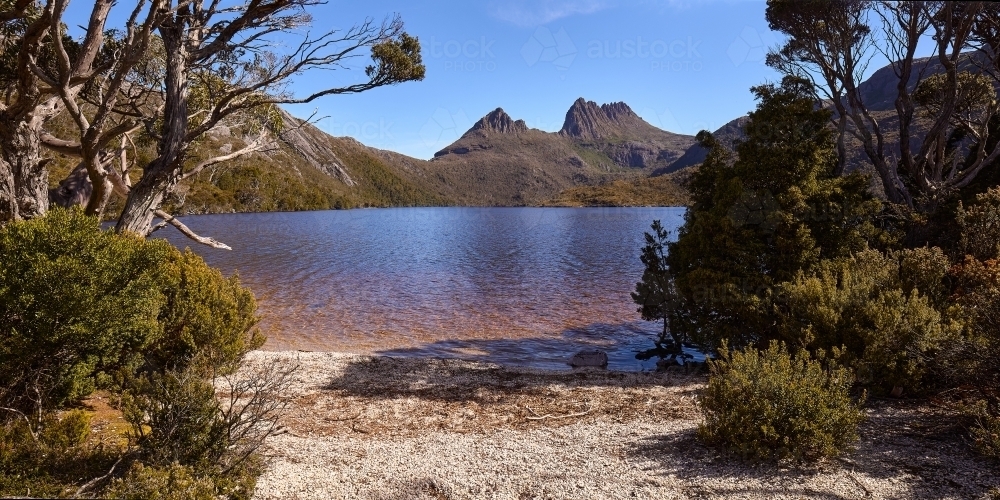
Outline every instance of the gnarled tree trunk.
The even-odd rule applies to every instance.
[[[188,87],[188,56],[184,41],[184,24],[176,21],[170,24],[165,23],[160,29],[166,55],[163,132],[158,145],[159,156],[144,168],[142,178],[131,190],[116,228],[118,232],[130,232],[145,236],[151,233],[155,212],[161,208],[164,198],[176,187],[182,173],[183,161],[187,146],[186,141],[188,120],[187,101]]]
[[[16,191],[13,171],[9,164],[0,156],[0,224],[20,219],[19,212],[16,200]]]
[[[0,152],[6,165],[0,168],[0,176],[6,176],[9,180],[0,180],[0,216],[0,220],[9,220],[30,219],[44,215],[49,209],[48,172],[45,166],[48,161],[41,158],[39,135],[42,120],[36,116],[30,116],[25,120],[4,120],[0,116],[0,144],[4,145]],[[12,212],[9,203],[4,197],[8,195],[10,177],[13,181],[13,193],[16,210]]]

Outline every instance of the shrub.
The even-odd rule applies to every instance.
[[[147,467],[138,462],[130,469],[125,477],[114,481],[105,493],[107,497],[123,500],[212,500],[216,498],[214,482],[210,478],[198,476],[191,468],[177,464],[172,464],[165,467]]]
[[[59,409],[90,394],[99,383],[122,394],[123,411],[135,430],[138,456],[154,468],[136,472],[135,484],[187,484],[182,471],[171,467],[174,462],[197,473],[191,492],[203,491],[202,478],[210,478],[213,497],[248,498],[260,468],[256,448],[275,430],[277,413],[284,404],[278,396],[291,371],[277,366],[254,372],[247,378],[232,378],[247,353],[265,341],[256,326],[256,304],[250,291],[242,287],[237,277],[226,278],[189,250],[182,253],[164,241],[151,241],[101,230],[98,221],[78,211],[55,210],[43,218],[0,226],[0,397],[0,492],[28,491],[58,495],[84,478],[102,476],[112,464],[102,459],[112,455],[83,445],[88,424],[75,413],[56,420]],[[216,380],[230,380],[224,405],[217,399]]]
[[[852,379],[851,373],[821,354],[813,360],[805,350],[792,357],[783,344],[772,342],[768,350],[720,351],[720,359],[709,362],[711,373],[708,385],[699,401],[705,420],[698,430],[699,435],[706,443],[721,447],[749,459],[813,459],[836,456],[858,439],[858,426],[863,418],[863,412],[849,395]]]
[[[986,260],[998,257],[998,245],[1000,245],[1000,187],[994,187],[983,193],[976,196],[976,203],[967,208],[960,204],[956,216],[956,221],[960,231],[959,248],[961,254],[955,257],[960,258],[965,255],[970,255],[979,260]]]
[[[145,347],[163,331],[157,318],[164,301],[159,285],[164,276],[162,264],[175,250],[164,241],[150,241],[100,230],[99,222],[79,211],[54,210],[44,218],[8,224],[0,229],[0,336],[0,404],[31,416],[56,408],[92,393],[98,375],[134,363]]]
[[[996,459],[1000,459],[1000,416],[992,415],[984,409],[980,413],[976,423],[972,429],[971,434],[976,448],[982,455]]]
[[[162,467],[178,464],[187,467],[201,476],[212,478],[217,495],[227,498],[249,498],[262,467],[257,452],[264,440],[278,431],[277,418],[287,405],[284,395],[296,366],[265,363],[252,363],[242,366],[240,372],[207,379],[203,377],[202,363],[195,362],[185,370],[144,373],[131,380],[122,401],[123,414],[132,429],[131,438],[139,451],[141,460],[148,465]]]
[[[182,253],[176,251],[165,265],[164,280],[164,305],[158,319],[164,333],[147,352],[145,360],[161,370],[165,368],[183,369],[186,363],[196,359],[208,364],[212,370],[232,372],[246,353],[263,345],[265,338],[256,327],[256,302],[252,293],[241,285],[238,276],[226,278],[217,270],[207,265],[201,257],[188,250]]]
[[[887,255],[874,250],[866,250],[848,258],[822,261],[811,273],[800,273],[798,277],[780,287],[784,302],[780,325],[782,337],[791,343],[813,350],[843,347],[845,356],[842,360],[854,368],[860,382],[887,391],[897,386],[917,390],[923,388],[934,360],[943,347],[960,337],[960,325],[946,317],[934,306],[935,299],[944,303],[946,294],[940,281],[947,268],[943,253],[937,249],[922,249]],[[931,297],[922,292],[929,289]]]
[[[30,424],[24,419],[12,419],[0,425],[0,496],[12,495],[59,496],[66,493],[68,488],[82,477],[95,477],[106,473],[115,460],[114,454],[99,446],[91,446],[88,442],[90,427],[90,415],[78,409],[59,415],[48,413],[39,422]],[[69,492],[76,491],[74,486]]]

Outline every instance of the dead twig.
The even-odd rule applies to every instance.
[[[563,415],[554,415],[550,414],[540,415],[533,410],[529,407],[525,406],[525,408],[535,416],[530,416],[524,417],[528,420],[560,419],[584,416],[590,413],[593,408],[589,408],[582,412],[574,413]]]

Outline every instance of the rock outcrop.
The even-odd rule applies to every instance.
[[[301,121],[282,109],[282,118],[285,123],[300,125],[289,129],[281,133],[280,139],[294,151],[302,156],[313,167],[329,175],[338,179],[349,187],[353,187],[357,184],[349,175],[342,162],[325,141],[326,134],[310,124],[301,124]]]
[[[522,120],[513,120],[503,109],[499,107],[482,118],[471,128],[469,132],[481,131],[487,133],[513,134],[522,133],[527,131],[526,123]]]
[[[599,105],[592,101],[587,101],[581,97],[575,101],[567,113],[560,134],[571,138],[592,141],[621,137],[627,137],[634,134],[638,129],[650,126],[634,113],[628,105],[622,102]]]

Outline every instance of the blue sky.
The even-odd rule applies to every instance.
[[[381,88],[356,95],[332,96],[288,109],[302,118],[316,112],[318,127],[335,136],[352,136],[365,144],[426,159],[462,135],[476,120],[497,107],[541,130],[557,132],[571,103],[580,97],[600,103],[623,101],[650,123],[669,131],[693,135],[703,129],[713,130],[754,108],[750,86],[780,78],[763,64],[766,50],[783,39],[766,28],[764,0],[497,0],[475,1],[334,0],[311,8],[313,34],[332,29],[347,29],[369,18],[380,20],[399,13],[408,32],[421,40],[427,73],[425,80]],[[346,68],[300,75],[290,89],[302,94],[328,86],[363,81],[367,54]],[[84,0],[71,0],[66,22],[77,37],[93,4]],[[130,6],[119,1],[110,24],[120,25]]]
[[[766,28],[764,1],[523,0],[411,2],[391,0],[369,0],[362,2],[334,2],[312,9],[315,29],[343,27],[371,17],[379,19],[396,12],[402,16],[408,32],[421,40],[427,73],[426,80],[377,89],[360,95],[328,97],[308,105],[289,108],[297,116],[307,116],[315,110],[323,118],[316,125],[335,136],[351,136],[366,144],[425,159],[452,142],[481,117],[498,106],[530,126],[547,131],[559,130],[569,105],[580,96],[599,103],[624,101],[652,125],[674,132],[693,134],[702,129],[713,130],[754,107],[749,87],[779,77],[762,63],[767,48],[782,38]],[[323,72],[298,78],[293,87],[304,92],[321,86],[332,77]]]

